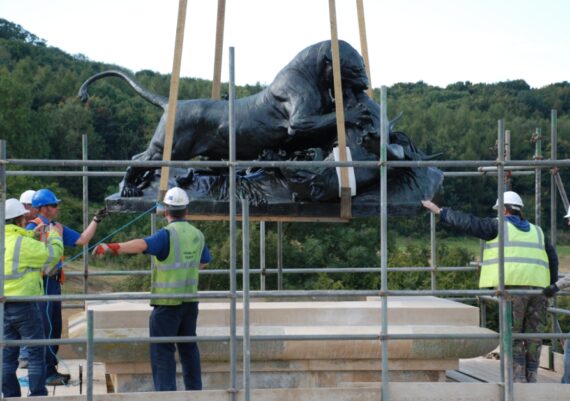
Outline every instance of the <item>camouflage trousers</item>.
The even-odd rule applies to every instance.
[[[512,319],[513,333],[539,333],[544,332],[547,320],[547,300],[545,296],[541,294],[537,295],[514,296],[512,302]],[[539,364],[542,340],[540,339],[515,339],[513,342],[513,364],[515,381],[522,381],[535,382]]]

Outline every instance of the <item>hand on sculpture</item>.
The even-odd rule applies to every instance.
[[[92,252],[92,255],[98,257],[102,257],[107,254],[109,253],[114,256],[118,255],[120,247],[119,244],[115,243],[111,243],[107,244],[105,243],[101,243],[94,248]]]
[[[99,210],[98,210],[93,219],[96,223],[100,223],[103,219],[109,215],[109,214],[106,207],[104,207]]]
[[[543,289],[543,294],[547,297],[552,297],[561,289],[555,284],[551,284],[550,286]]]
[[[423,206],[435,214],[440,214],[441,210],[442,209],[432,202],[428,200],[423,200],[421,201]]]

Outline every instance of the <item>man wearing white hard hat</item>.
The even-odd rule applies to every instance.
[[[543,290],[543,294],[548,297],[553,297],[559,291],[566,288],[570,287],[570,274],[565,274],[564,276],[548,287]],[[564,373],[561,382],[565,384],[570,384],[570,340],[566,339],[564,343]],[[568,219],[568,224],[570,227],[570,208],[569,206],[567,213],[564,217]]]
[[[522,211],[524,204],[521,197],[515,191],[508,191],[503,194],[504,202],[503,213],[505,217],[504,238],[504,254],[505,284],[506,288],[526,289],[543,289],[555,282],[558,275],[558,258],[555,250],[545,237],[541,228],[529,222],[524,217]],[[471,235],[486,241],[481,266],[479,288],[496,288],[499,284],[498,218],[481,218],[448,208],[441,208],[427,200],[421,203],[433,213],[440,215],[440,221]],[[512,315],[513,333],[539,333],[544,331],[547,318],[547,301],[545,296],[541,293],[536,295],[513,296],[512,301]],[[513,363],[514,381],[534,383],[537,379],[542,339],[515,340],[513,342]],[[493,208],[498,210],[498,199]]]
[[[44,330],[40,310],[36,302],[11,302],[10,297],[27,296],[43,295],[41,273],[49,274],[49,269],[54,268],[63,253],[63,245],[61,237],[57,232],[52,233],[46,243],[36,240],[33,233],[24,229],[27,210],[17,199],[12,198],[5,201],[5,219],[4,294],[7,298],[4,309],[4,340],[29,340],[44,339]],[[48,396],[45,385],[45,346],[33,346],[28,348],[29,359],[28,376],[30,396]],[[2,391],[4,397],[21,397],[20,385],[16,373],[18,365],[19,347],[4,347],[3,352],[3,362]]]
[[[26,215],[26,218],[27,222],[28,222],[36,218],[38,213],[38,209],[32,206],[32,201],[34,194],[35,196],[36,191],[30,189],[25,191],[20,195],[19,201],[21,202],[28,212]]]
[[[178,294],[197,294],[199,270],[205,268],[211,260],[211,256],[202,233],[185,219],[189,202],[186,192],[180,188],[174,187],[167,191],[162,204],[168,225],[151,236],[120,243],[99,244],[92,253],[97,256],[108,255],[147,253],[154,256],[155,262],[151,278],[151,293],[167,295]],[[153,309],[150,319],[150,337],[179,336],[196,336],[196,325],[198,314],[198,298],[150,299]],[[171,343],[150,343],[151,365],[155,391],[176,391],[176,381],[175,345]],[[202,390],[200,358],[199,350],[196,343],[177,343],[185,390]]]

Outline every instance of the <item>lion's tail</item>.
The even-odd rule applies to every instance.
[[[141,97],[153,104],[166,110],[169,101],[164,97],[151,92],[142,86],[136,81],[130,77],[119,71],[113,70],[109,70],[94,75],[87,79],[80,87],[78,95],[83,103],[89,98],[88,89],[89,85],[98,80],[109,76],[113,76],[121,78],[127,82]]]

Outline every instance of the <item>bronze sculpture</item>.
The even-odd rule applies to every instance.
[[[330,160],[336,137],[336,122],[330,41],[323,41],[306,48],[278,73],[274,81],[262,91],[254,95],[235,100],[237,160]],[[339,44],[347,137],[347,144],[354,160],[379,160],[379,105],[365,94],[368,82],[362,57],[354,48],[341,40]],[[178,101],[172,154],[172,160],[188,160],[198,156],[212,160],[228,159],[228,100],[193,99]],[[333,201],[337,199],[338,185],[335,168],[297,169],[293,168],[244,170],[240,172],[238,188],[258,206],[267,205],[268,199],[286,198],[290,201]],[[433,196],[441,184],[443,174],[437,169],[415,169],[392,169],[389,175],[390,183],[401,186],[399,195],[406,204],[416,204],[420,210],[419,201]],[[224,199],[227,195],[226,171],[191,170],[177,178],[177,184],[186,188],[196,198]],[[121,197],[140,197],[154,181],[155,169],[129,167],[123,180]],[[103,77],[114,76],[122,78],[146,100],[166,110],[167,99],[148,90],[120,71],[106,71],[88,78],[80,88],[79,95],[85,102],[89,85]],[[388,159],[397,160],[417,160],[426,158],[405,134],[391,132]],[[135,155],[132,160],[162,160],[166,115],[165,111],[145,152]],[[361,193],[377,186],[379,176],[377,168],[355,168],[357,191]]]

